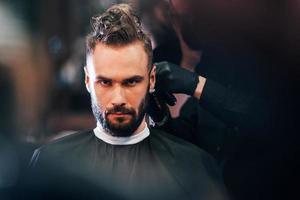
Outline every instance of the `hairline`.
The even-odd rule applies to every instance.
[[[95,50],[97,45],[100,44],[104,46],[104,47],[108,47],[114,49],[125,47],[136,43],[140,43],[141,44],[145,54],[146,54],[147,60],[147,66],[146,66],[149,71],[151,71],[153,65],[151,60],[150,59],[146,50],[147,49],[145,43],[137,38],[127,43],[122,43],[108,44],[99,40],[100,41],[96,41],[95,46],[88,51],[86,53],[86,64],[87,68],[89,66],[88,62],[89,58],[93,56]]]

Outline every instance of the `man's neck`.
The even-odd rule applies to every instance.
[[[138,143],[145,139],[145,138],[149,136],[150,132],[144,118],[137,130],[130,136],[124,137],[117,137],[113,136],[105,131],[102,127],[100,123],[97,123],[97,127],[94,129],[94,133],[96,137],[100,139],[106,143],[113,145],[130,145]]]
[[[135,135],[139,133],[144,130],[146,126],[145,117],[144,117],[138,128],[136,130],[132,135]]]

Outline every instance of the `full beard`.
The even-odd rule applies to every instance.
[[[91,105],[94,116],[99,123],[100,123],[102,127],[105,131],[113,136],[118,137],[124,137],[131,136],[137,129],[140,125],[143,120],[148,108],[149,96],[148,92],[142,100],[138,108],[138,109],[137,113],[133,108],[127,108],[123,106],[118,106],[118,105],[108,110],[103,110],[97,103],[96,99],[91,95]],[[118,113],[116,112],[121,113],[120,112],[124,114],[130,115],[130,117],[129,122],[125,123],[123,118],[116,119],[117,123],[114,123],[107,117],[111,114]]]

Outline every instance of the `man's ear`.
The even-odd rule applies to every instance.
[[[89,85],[90,79],[88,71],[88,67],[86,66],[84,67],[85,75],[85,83],[87,91],[90,93],[90,86]]]
[[[155,88],[156,78],[156,67],[154,64],[153,66],[150,73],[150,81],[149,79],[150,83],[149,91],[150,93],[154,92]]]

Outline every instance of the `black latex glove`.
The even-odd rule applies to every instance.
[[[170,63],[165,61],[163,62],[155,63],[156,69],[156,86],[155,88],[158,93],[163,94],[181,93],[193,96],[194,93],[197,86],[199,82],[198,75],[172,63]]]
[[[155,126],[158,127],[163,126],[168,119],[169,119],[170,115],[169,109],[166,103],[167,103],[165,97],[158,96],[156,93],[152,93],[150,94],[149,103],[148,112],[147,112],[151,118],[155,123]],[[176,102],[176,99],[175,100]]]

